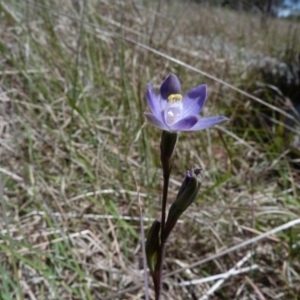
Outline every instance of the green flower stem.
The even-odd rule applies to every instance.
[[[164,231],[165,231],[166,215],[166,209],[168,193],[169,182],[172,165],[172,156],[177,140],[177,133],[168,132],[164,131],[162,132],[160,148],[161,152],[161,163],[162,165],[164,182],[163,187],[162,205],[161,214],[161,219],[160,240],[161,238],[160,246],[158,254],[158,259],[154,276],[155,280],[154,281],[156,300],[160,300],[162,291],[162,287],[163,279],[162,281],[163,269],[163,265],[165,253],[166,241],[166,237]]]
[[[163,280],[162,276],[163,270],[163,264],[165,253],[166,241],[165,237],[164,232],[166,217],[166,208],[168,192],[170,173],[169,162],[168,164],[168,172],[164,172],[164,176],[163,195],[162,201],[161,222],[161,243],[160,250],[158,254],[158,260],[157,264],[158,268],[158,279],[156,283],[157,286],[155,288],[156,300],[160,300],[162,291],[162,286]]]

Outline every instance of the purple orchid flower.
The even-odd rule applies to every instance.
[[[192,89],[182,97],[180,82],[176,75],[170,74],[164,81],[162,84],[158,95],[154,93],[152,85],[148,83],[146,95],[147,101],[152,113],[144,113],[150,123],[155,126],[163,130],[172,132],[187,131],[195,131],[208,128],[227,120],[229,119],[223,116],[200,117],[199,115],[206,101],[207,95],[207,86],[204,84],[198,86]]]

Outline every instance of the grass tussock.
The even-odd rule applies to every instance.
[[[295,138],[296,132],[287,138],[284,120],[288,111],[265,97],[266,93],[256,93],[258,73],[250,73],[249,65],[257,65],[264,57],[293,64],[300,47],[300,23],[273,19],[263,21],[258,17],[183,1],[16,1],[0,2],[0,153],[1,157],[0,174],[1,209],[0,230],[0,299],[143,299],[144,294],[138,198],[142,204],[145,227],[149,227],[160,205],[162,175],[159,164],[159,130],[146,125],[143,113],[146,109],[145,88],[148,81],[158,89],[163,79],[172,71],[181,79],[183,92],[201,83],[208,83],[210,93],[204,115],[223,114],[231,118],[231,122],[210,130],[180,135],[171,184],[170,203],[175,195],[187,169],[197,165],[203,168],[203,186],[197,201],[184,216],[169,239],[165,269],[164,299],[203,299],[206,293],[213,299],[298,299],[300,292],[299,236],[300,192],[299,156],[286,141]],[[226,274],[218,279],[209,278],[219,274]],[[196,285],[190,280],[200,280]]]

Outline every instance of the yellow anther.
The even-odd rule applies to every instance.
[[[177,102],[182,101],[182,95],[180,94],[170,94],[172,95],[168,96],[168,101],[173,102]]]

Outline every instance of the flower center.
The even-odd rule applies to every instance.
[[[178,94],[173,94],[168,97],[168,102],[165,109],[165,119],[167,124],[170,125],[174,124],[182,118],[183,105],[182,100],[182,95]]]
[[[173,103],[174,102],[181,102],[182,100],[182,95],[180,94],[170,94],[172,95],[168,96],[168,101]]]

